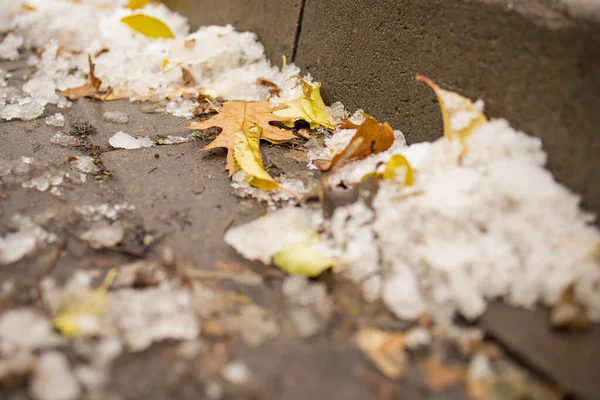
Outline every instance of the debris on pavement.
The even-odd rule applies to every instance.
[[[369,358],[377,367],[380,372],[390,379],[398,379],[403,377],[406,368],[405,337],[404,333],[390,333],[370,328],[363,328],[357,333],[356,340],[357,345]]]

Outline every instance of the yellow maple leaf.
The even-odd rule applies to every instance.
[[[428,85],[435,93],[440,106],[443,122],[444,136],[451,140],[457,136],[463,148],[460,158],[467,152],[466,139],[478,126],[487,123],[487,119],[483,113],[475,105],[471,100],[460,95],[454,92],[442,89],[430,79],[419,74],[416,79]]]
[[[54,326],[65,336],[70,337],[74,337],[93,333],[98,317],[102,316],[106,311],[108,289],[116,277],[117,271],[113,269],[108,272],[103,284],[98,289],[90,290],[71,302],[61,309],[59,313],[53,320]]]
[[[126,8],[133,10],[141,8],[148,4],[152,2],[154,0],[129,0],[128,5],[127,3]]]
[[[384,180],[391,180],[395,178],[396,174],[396,169],[400,167],[404,167],[405,171],[404,186],[412,186],[414,182],[413,170],[410,164],[406,158],[403,155],[397,154],[392,156],[386,164],[386,166],[382,176]]]
[[[158,19],[144,14],[134,14],[121,18],[121,21],[137,32],[151,38],[174,38],[174,35],[168,26]]]
[[[309,122],[311,129],[317,128],[318,126],[322,126],[330,130],[334,130],[333,119],[329,113],[320,94],[320,83],[314,87],[300,78],[299,84],[302,85],[302,94],[300,98],[282,102],[288,107],[274,112],[275,115],[286,119],[282,122],[289,127],[293,127],[296,120],[303,120]]]
[[[249,177],[248,183],[263,190],[272,190],[279,189],[280,185],[268,174],[264,167],[259,147],[260,139],[262,135],[262,128],[258,126],[254,126],[246,130],[240,130],[234,133],[234,145],[233,150],[234,160],[236,168],[247,173]]]
[[[319,241],[319,234],[309,234],[306,239],[295,244],[277,253],[273,257],[273,262],[277,267],[291,275],[303,275],[309,277],[316,277],[326,270],[336,265],[339,261],[321,255],[314,247]]]
[[[277,108],[272,108],[268,100],[256,101],[258,102],[234,101],[228,101],[224,103],[217,114],[205,121],[196,122],[187,127],[190,129],[205,129],[213,127],[220,127],[222,130],[218,137],[202,150],[208,150],[221,147],[228,149],[227,158],[227,164],[226,168],[229,172],[230,177],[236,171],[233,150],[235,142],[235,133],[241,130],[247,130],[254,126],[258,126],[263,129],[261,138],[275,144],[279,144],[290,140],[296,137],[292,133],[286,130],[270,125],[269,122],[274,121],[282,121],[285,119],[272,114]]]

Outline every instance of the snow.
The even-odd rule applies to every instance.
[[[134,149],[150,147],[154,146],[154,140],[147,138],[136,138],[126,133],[119,131],[112,136],[109,140],[110,145],[115,148],[130,149]]]
[[[29,217],[16,214],[11,219],[12,224],[17,228],[16,232],[9,233],[0,238],[0,265],[4,265],[11,264],[18,261],[36,249],[43,246],[47,243],[51,243],[56,241],[56,236],[52,233],[48,232],[38,225]]]
[[[0,59],[10,60],[14,61],[19,59],[19,53],[18,51],[24,43],[23,37],[9,33],[0,43]]]
[[[378,247],[381,257],[377,270],[383,281],[381,296],[388,307],[400,318],[412,320],[427,312],[441,319],[447,319],[457,312],[472,320],[483,314],[488,300],[500,297],[512,305],[531,309],[538,302],[551,306],[569,285],[574,284],[577,300],[583,304],[592,320],[600,320],[600,295],[593,288],[600,280],[600,273],[591,255],[594,247],[600,239],[600,232],[592,225],[593,217],[579,210],[580,198],[555,181],[544,165],[546,158],[539,140],[514,130],[503,120],[494,120],[476,130],[468,140],[468,151],[461,164],[456,161],[460,149],[443,138],[431,144],[419,144],[391,151],[406,155],[415,172],[415,186],[407,188],[396,182],[382,182],[374,202],[373,211],[354,205],[338,210],[332,219],[331,232],[337,246],[361,255],[360,261],[350,257],[353,262],[348,270],[355,280],[373,272],[373,264],[368,255],[374,247]],[[360,164],[371,165],[376,155],[356,163],[355,169],[360,169]],[[345,174],[344,181],[353,181],[358,175]]]
[[[81,394],[81,388],[72,371],[67,358],[64,354],[54,351],[47,351],[41,355],[36,365],[30,387],[30,393],[34,400],[75,400],[80,398]]]
[[[257,84],[257,78],[264,78],[280,86],[282,99],[296,97],[298,90],[289,78],[300,73],[296,66],[289,64],[282,69],[271,65],[265,56],[264,48],[253,32],[236,32],[232,26],[205,26],[190,34],[186,19],[159,3],[152,3],[135,12],[121,6],[123,2],[109,1],[101,5],[91,0],[74,3],[49,0],[37,0],[26,3],[36,11],[14,8],[10,4],[1,5],[8,18],[7,28],[12,30],[0,45],[0,57],[12,59],[18,56],[17,48],[22,47],[44,49],[41,59],[32,57],[29,64],[38,70],[23,87],[24,94],[10,102],[0,103],[0,117],[4,119],[31,119],[41,116],[47,104],[56,104],[62,108],[70,103],[55,92],[82,85],[88,72],[87,57],[92,55],[103,90],[110,88],[112,94],[134,100],[159,100],[167,97],[171,99],[164,111],[179,116],[190,117],[197,102],[183,99],[181,95],[187,91],[191,93],[203,92],[212,96],[240,100],[260,100],[269,98],[270,94],[267,88]],[[123,17],[140,12],[158,18],[173,30],[175,39],[150,39],[134,31],[119,20]],[[192,73],[197,83],[195,88],[183,88],[181,67]],[[77,24],[64,24],[65,20],[77,21]],[[112,122],[125,123],[121,116]]]
[[[56,113],[56,114],[50,116],[45,119],[45,123],[50,126],[59,127],[63,127],[65,124],[65,120],[64,116],[60,113]]]

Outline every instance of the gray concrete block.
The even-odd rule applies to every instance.
[[[583,195],[586,208],[600,213],[600,186],[596,177],[600,164],[600,137],[597,132],[600,122],[597,101],[600,90],[600,31],[598,2],[579,0],[565,1],[441,0],[384,1],[380,0],[343,0],[331,1],[307,0],[302,21],[296,60],[299,66],[323,83],[322,93],[326,101],[340,100],[351,110],[359,107],[403,131],[410,143],[435,139],[441,135],[441,119],[435,98],[429,88],[414,79],[417,74],[427,75],[442,86],[471,97],[485,99],[487,114],[492,117],[505,117],[517,128],[542,138],[549,156],[549,167],[558,179]]]
[[[184,15],[189,19],[192,29],[204,25],[222,25],[231,24],[239,30],[256,32],[264,45],[268,56],[276,64],[281,65],[282,54],[291,60],[293,53],[294,43],[302,4],[302,0],[238,0],[234,1],[214,0],[195,1],[191,0],[164,0],[165,4]]]

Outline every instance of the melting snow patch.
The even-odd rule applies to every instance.
[[[126,133],[119,131],[109,139],[110,145],[115,148],[130,149],[146,148],[154,146],[154,140],[147,138],[136,138]]]

